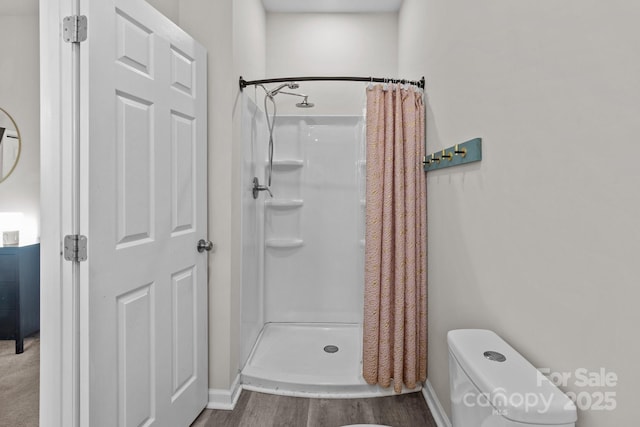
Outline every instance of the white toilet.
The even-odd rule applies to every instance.
[[[452,427],[536,427],[540,426],[575,427],[577,412],[574,403],[550,381],[508,344],[492,331],[487,330],[463,329],[448,332],[449,363],[452,409]]]

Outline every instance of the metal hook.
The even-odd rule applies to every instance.
[[[465,157],[467,153],[467,149],[466,148],[462,148],[460,151],[458,144],[456,144],[454,148],[454,154],[457,155],[461,155],[462,159],[463,158]]]

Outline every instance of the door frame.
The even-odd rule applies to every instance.
[[[40,426],[78,426],[80,410],[79,403],[79,330],[77,303],[74,291],[73,275],[74,263],[63,260],[62,251],[63,235],[71,233],[79,224],[74,225],[70,205],[74,183],[71,171],[72,157],[72,130],[73,124],[71,91],[73,86],[72,71],[72,47],[62,41],[61,30],[62,17],[76,13],[79,8],[79,0],[40,0],[41,134],[41,158],[47,160],[41,162],[41,302],[41,336]]]
[[[61,26],[62,17],[75,14],[79,7],[79,0],[39,0],[40,53],[40,80],[41,174],[41,323],[40,398],[40,426],[45,427],[78,426],[80,410],[79,403],[79,364],[77,358],[79,351],[78,329],[79,325],[72,280],[74,264],[63,259],[62,252],[63,235],[71,233],[74,226],[70,207],[73,179],[70,168],[72,159],[71,153],[72,113],[71,91],[72,47],[62,41]]]

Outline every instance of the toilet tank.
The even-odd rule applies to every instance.
[[[449,361],[453,427],[532,427],[539,426],[574,427],[577,419],[576,407],[571,400],[522,356],[496,334],[488,330],[464,329],[450,331],[448,335]]]

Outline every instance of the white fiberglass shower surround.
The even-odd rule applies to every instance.
[[[365,188],[365,116],[324,116],[308,115],[313,110],[303,110],[304,115],[278,115],[275,123],[271,197],[267,191],[260,191],[256,200],[252,197],[253,178],[257,177],[261,184],[267,182],[269,129],[262,106],[262,90],[247,91],[256,95],[257,104],[252,101],[249,93],[243,93],[242,129],[243,135],[242,208],[242,382],[245,389],[289,395],[313,397],[363,397],[393,394],[393,390],[367,384],[362,376],[362,332],[364,285]],[[291,97],[292,104],[299,101]]]

